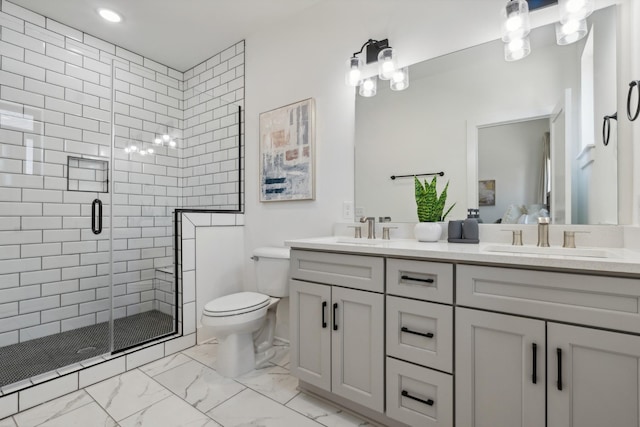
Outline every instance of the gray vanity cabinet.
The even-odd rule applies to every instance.
[[[456,426],[461,427],[545,427],[545,321],[538,320],[461,308],[456,308],[456,355],[455,359],[456,371]]]
[[[291,348],[291,373],[302,381],[380,413],[384,412],[384,295],[380,293],[383,289],[383,259],[379,258],[333,254],[304,251],[292,251],[291,259],[290,304]],[[377,292],[358,289],[349,289],[349,284],[354,288],[374,288]]]
[[[639,280],[635,279],[459,265],[457,269],[457,302],[473,308],[456,307],[456,426],[461,427],[499,426],[512,427],[596,427],[609,426],[640,427],[640,338],[637,334]],[[579,323],[610,328],[614,326],[628,333],[563,324],[557,322]],[[472,307],[506,313],[502,314],[478,310]]]
[[[617,426],[640,427],[640,337],[631,335],[549,322],[547,326],[548,356],[547,383],[548,399],[547,403],[548,419],[548,427],[588,427]],[[560,364],[558,364],[558,349],[560,349]],[[561,388],[557,385],[561,378]]]

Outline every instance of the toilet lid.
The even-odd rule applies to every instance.
[[[241,292],[217,298],[206,304],[204,308],[204,314],[215,317],[224,316],[229,316],[241,314],[257,310],[267,306],[270,301],[270,297],[263,294],[252,292]]]

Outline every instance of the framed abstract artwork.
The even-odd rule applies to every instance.
[[[314,163],[315,127],[315,100],[311,98],[291,104],[260,114],[259,120],[260,140],[259,153],[260,171],[259,175],[260,183],[260,202],[307,200],[315,200],[315,167]]]
[[[479,206],[495,206],[495,198],[496,196],[495,191],[496,189],[495,184],[495,180],[480,180],[479,183]]]

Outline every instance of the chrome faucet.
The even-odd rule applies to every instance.
[[[538,217],[538,240],[537,247],[549,247],[549,229],[550,217]]]
[[[375,217],[361,217],[360,220],[361,223],[365,223],[365,221],[368,225],[368,234],[367,238],[370,239],[375,239]]]

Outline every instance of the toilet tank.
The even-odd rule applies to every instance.
[[[256,248],[253,252],[253,257],[256,275],[256,280],[258,292],[274,297],[289,297],[289,284],[288,280],[289,272],[289,264],[290,252],[289,248],[281,247],[264,247],[262,248]]]

